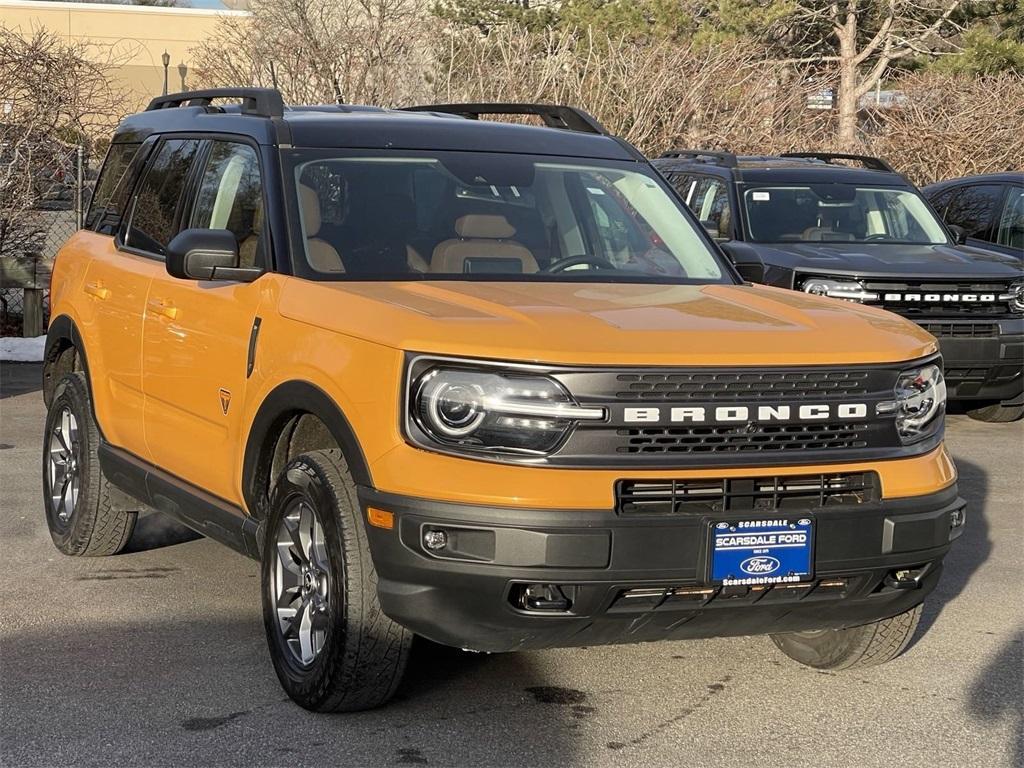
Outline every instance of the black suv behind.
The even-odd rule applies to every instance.
[[[967,177],[942,181],[922,188],[922,192],[948,226],[962,228],[967,236],[967,243],[1024,259],[1024,173],[1008,172]]]
[[[947,229],[917,189],[883,160],[863,156],[828,153],[796,153],[770,157],[747,157],[702,150],[674,150],[653,161],[748,280],[879,306],[914,320],[940,340],[950,398],[962,401],[971,417],[986,421],[1012,421],[1024,415],[1024,269],[1020,258],[965,244],[963,231]]]

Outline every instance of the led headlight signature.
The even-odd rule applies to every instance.
[[[410,407],[416,423],[433,442],[470,451],[545,455],[554,450],[579,421],[605,419],[605,408],[579,406],[556,380],[540,375],[482,371],[439,365],[430,368],[412,382]]]

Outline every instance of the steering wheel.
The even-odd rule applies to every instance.
[[[868,235],[864,238],[865,241],[886,240],[891,240],[893,239],[891,235],[880,233],[877,233]]]
[[[560,273],[574,266],[583,265],[589,265],[597,269],[604,269],[615,270],[618,268],[610,261],[602,257],[588,254],[581,254],[583,255],[572,256],[559,259],[551,263],[544,271],[548,273]]]

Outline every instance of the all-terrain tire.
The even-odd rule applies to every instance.
[[[913,609],[889,618],[857,627],[770,635],[776,646],[791,658],[807,666],[818,669],[833,670],[853,669],[877,665],[890,661],[902,653],[910,641],[918,625],[922,611],[922,604]]]
[[[967,410],[968,416],[974,420],[991,423],[1006,423],[1016,421],[1024,417],[1024,405],[1019,405],[1007,406],[996,403],[972,409]]]
[[[53,541],[58,550],[68,556],[105,556],[119,553],[129,541],[137,519],[137,511],[124,511],[113,502],[113,491],[100,467],[98,456],[100,437],[94,418],[85,374],[74,372],[64,375],[56,384],[47,414],[43,445],[43,493],[47,524]],[[51,469],[51,457],[59,459],[65,455],[71,460],[75,477],[68,485],[74,489],[74,502],[69,510],[67,503],[53,500],[60,490],[53,488],[55,477]],[[61,442],[62,434],[68,445]]]
[[[261,574],[264,621],[273,666],[285,691],[298,705],[316,712],[356,711],[374,708],[388,702],[401,682],[409,655],[412,633],[382,613],[377,594],[377,576],[373,565],[353,479],[339,450],[320,450],[301,455],[286,465],[273,491],[264,533]],[[284,518],[303,503],[311,506],[321,526],[326,552],[326,625],[320,649],[311,662],[303,663],[289,647],[276,607],[285,601],[275,602],[275,575],[280,555],[278,535]]]

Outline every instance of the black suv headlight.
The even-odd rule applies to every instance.
[[[844,280],[828,278],[812,277],[803,280],[800,286],[802,291],[815,295],[819,295],[856,302],[872,301],[880,298],[877,293],[866,291],[861,282],[854,280]]]
[[[895,401],[879,404],[879,412],[891,412],[895,414],[897,431],[904,444],[914,443],[933,435],[942,428],[947,394],[941,367],[936,362],[901,373],[894,390]]]
[[[1008,302],[1010,307],[1011,311],[1019,313],[1024,312],[1024,280],[1020,280],[1010,284],[1008,293],[999,297],[1000,299]]]
[[[507,454],[522,457],[543,457],[557,449],[579,421],[606,419],[605,408],[580,406],[557,380],[542,374],[525,371],[479,368],[470,363],[424,360],[415,361],[410,372],[407,397],[407,434],[413,443],[425,448],[467,453]]]

